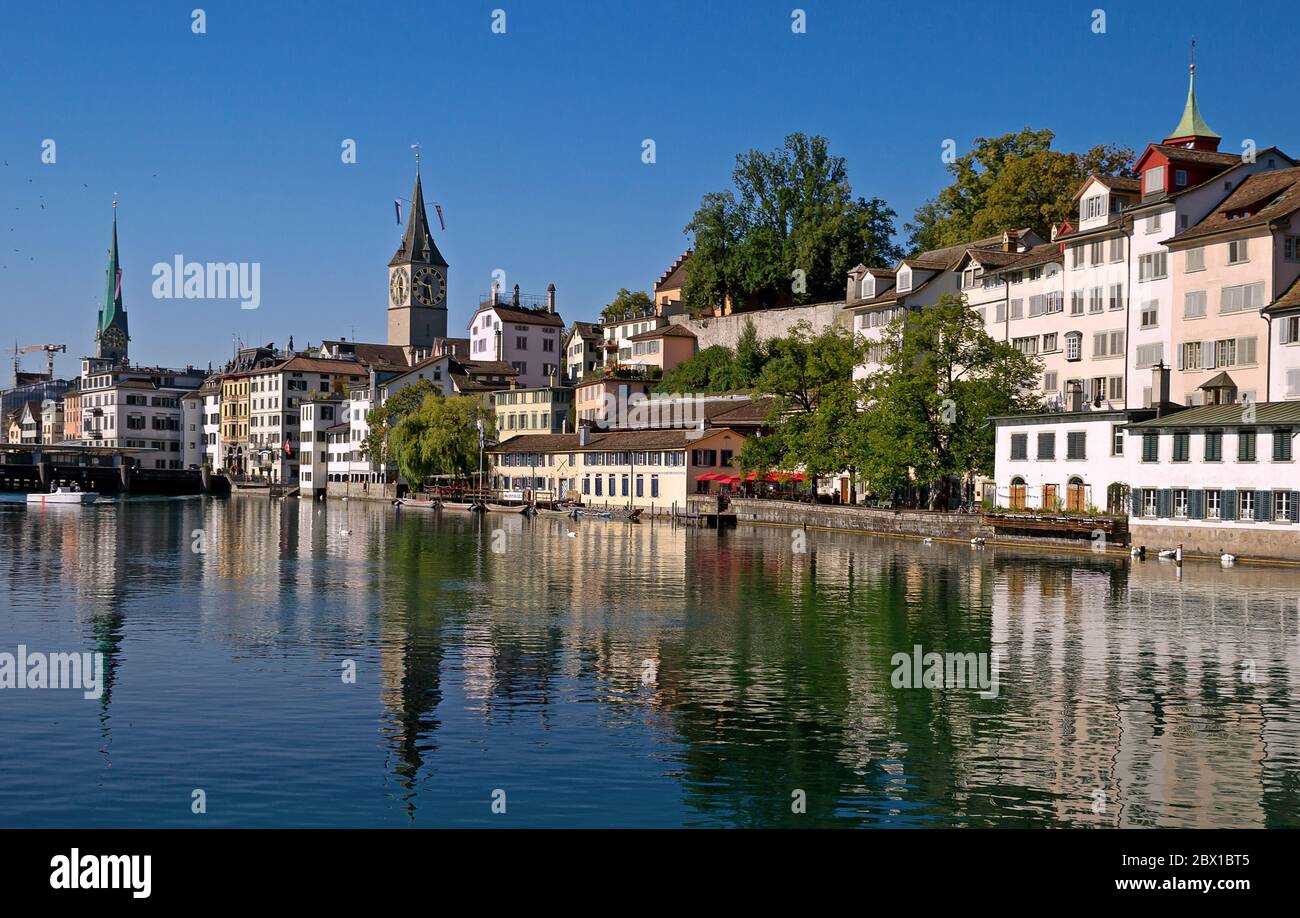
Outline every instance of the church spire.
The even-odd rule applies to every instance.
[[[129,339],[128,323],[122,295],[122,271],[120,266],[116,214],[117,200],[113,200],[113,220],[111,244],[106,275],[106,287],[103,305],[99,311],[99,318],[96,336],[98,355],[102,357],[126,358],[126,343]]]
[[[1202,146],[1216,150],[1221,137],[1211,129],[1201,114],[1195,92],[1195,63],[1194,59],[1195,43],[1193,38],[1192,43],[1192,58],[1189,65],[1189,87],[1184,111],[1181,120],[1166,140],[1165,143],[1181,143],[1200,149]]]
[[[411,200],[407,227],[402,242],[390,263],[390,267],[402,264],[416,263],[443,266],[448,266],[432,238],[426,215],[420,174],[417,158],[417,170]]]

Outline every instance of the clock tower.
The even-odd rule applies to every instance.
[[[108,361],[115,365],[127,363],[129,335],[127,317],[122,298],[122,274],[119,262],[116,214],[116,201],[113,202],[114,212],[111,247],[109,257],[104,304],[99,311],[98,324],[95,337],[97,358]]]
[[[436,339],[445,338],[447,333],[447,278],[448,266],[432,239],[426,214],[418,166],[406,230],[400,245],[389,264],[388,321],[388,343],[411,349],[430,350]]]

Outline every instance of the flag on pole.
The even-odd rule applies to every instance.
[[[291,457],[292,453],[291,444],[290,439],[286,436],[283,446],[284,446],[284,453],[286,458]]]
[[[396,216],[396,223],[400,226],[402,222],[401,213],[401,203],[400,199],[394,199],[394,203]]]
[[[441,205],[435,202],[434,206],[438,217],[441,229],[445,232],[445,224]]]

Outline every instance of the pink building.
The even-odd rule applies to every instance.
[[[495,288],[490,297],[482,302],[469,323],[471,361],[509,363],[517,372],[518,385],[529,387],[553,386],[559,379],[565,328],[564,321],[555,309],[555,286],[550,285],[546,299],[530,297],[526,303],[517,285],[509,302],[501,301]]]

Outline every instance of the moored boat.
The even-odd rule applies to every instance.
[[[477,512],[484,510],[484,505],[480,503],[475,502],[441,501],[441,508],[447,510],[470,511]]]
[[[43,507],[50,505],[84,505],[94,503],[100,495],[96,492],[90,491],[73,491],[61,489],[56,491],[47,493],[31,493],[26,496],[26,500],[29,505],[39,505]]]
[[[492,512],[511,513],[519,514],[528,513],[532,510],[529,504],[510,505],[486,503],[485,509]]]
[[[405,508],[429,510],[437,510],[441,508],[442,502],[435,500],[425,500],[405,498],[394,500],[394,506],[401,508]]]

